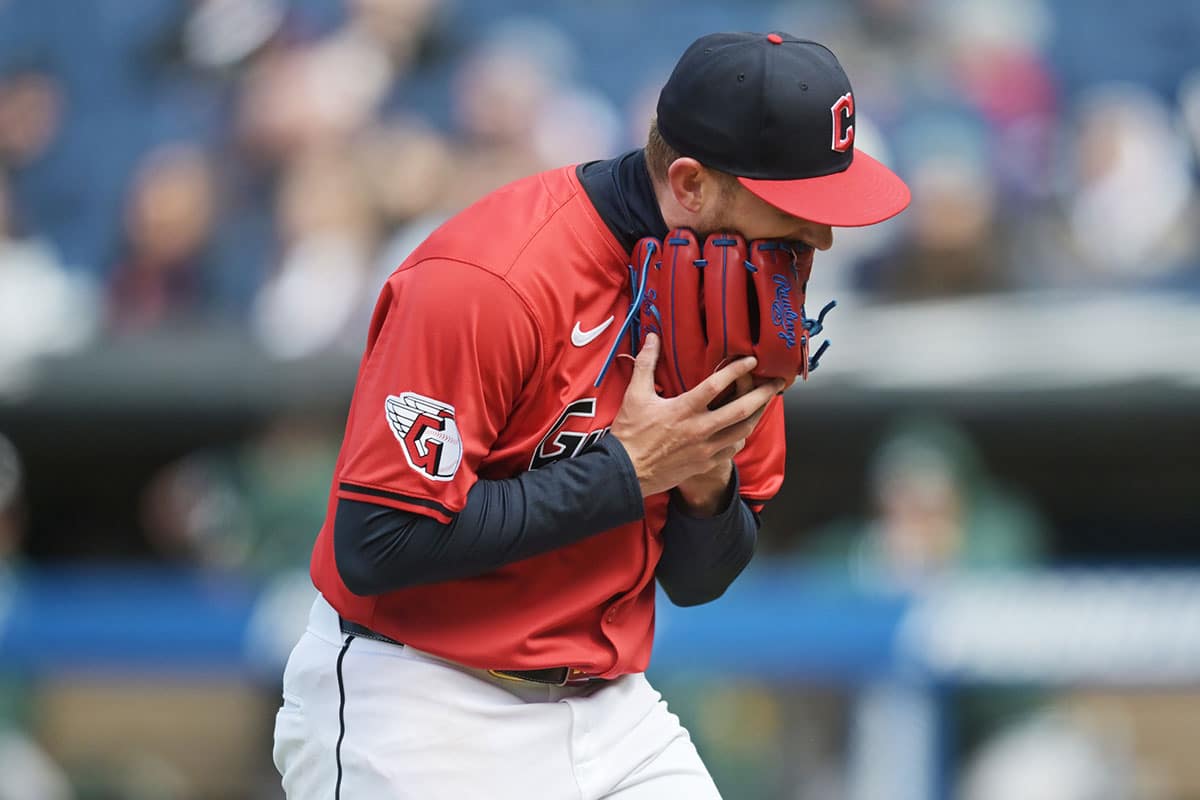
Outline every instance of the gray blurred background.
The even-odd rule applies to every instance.
[[[661,606],[652,677],[689,726],[726,797],[756,800],[1178,800],[1200,797],[1200,504],[1200,4],[1192,0],[741,0],[606,0],[0,0],[0,800],[280,799],[269,746],[282,666],[311,598],[306,561],[321,518],[369,313],[383,279],[440,221],[491,189],[537,170],[611,156],[642,144],[659,87],[687,43],[711,30],[783,30],[831,45],[849,72],[858,100],[857,143],[906,177],[915,197],[907,213],[873,229],[836,231],[834,250],[818,256],[809,290],[814,306],[839,299],[825,327],[834,345],[810,380],[788,393],[789,479],[767,511],[757,561],[722,600],[695,611]]]

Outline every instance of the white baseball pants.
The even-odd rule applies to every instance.
[[[289,800],[375,800],[385,798],[429,800],[712,800],[720,797],[687,732],[641,673],[603,684],[551,687],[506,680],[410,648],[342,634],[336,612],[319,596],[311,611],[308,628],[292,652],[284,674],[283,704],[276,717],[274,759]]]

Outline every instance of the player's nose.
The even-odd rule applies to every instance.
[[[806,233],[805,240],[816,249],[822,251],[828,250],[832,247],[833,241],[833,231],[831,226],[825,225],[813,225]]]

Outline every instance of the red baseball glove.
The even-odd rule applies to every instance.
[[[693,388],[728,360],[752,354],[759,360],[752,375],[764,378],[807,378],[828,346],[828,340],[810,357],[808,341],[822,330],[824,317],[836,302],[830,302],[815,319],[805,317],[805,294],[812,264],[812,248],[780,240],[755,240],[747,244],[738,233],[713,233],[701,246],[693,230],[681,228],[670,231],[664,243],[650,236],[639,241],[633,252],[636,286],[644,281],[639,308],[638,346],[651,331],[661,336],[662,346],[655,379],[663,396],[674,396]]]

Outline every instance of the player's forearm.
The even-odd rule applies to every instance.
[[[757,538],[758,522],[753,512],[737,494],[738,484],[735,469],[728,498],[715,516],[694,517],[673,498],[663,532],[664,550],[655,575],[674,604],[682,606],[700,605],[719,598],[751,560]]]
[[[339,499],[334,530],[335,557],[341,579],[352,592],[364,596],[486,573],[501,566],[553,550],[641,518],[644,513],[639,483],[626,453],[619,442],[608,436],[590,451],[505,480],[478,480],[468,493],[466,505],[448,525],[424,516],[375,504]]]

